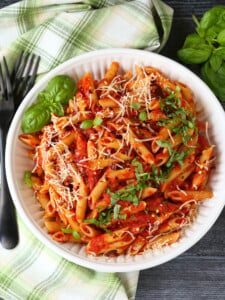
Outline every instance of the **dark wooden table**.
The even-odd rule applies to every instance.
[[[137,290],[136,300],[169,300],[171,299],[176,300],[180,299],[187,300],[203,299],[210,300],[221,300],[225,299],[225,209],[221,214],[219,218],[210,231],[206,234],[204,238],[189,250],[177,258],[167,263],[157,267],[140,272],[139,282]],[[174,8],[174,17],[172,31],[168,43],[161,53],[177,61],[176,52],[182,45],[186,35],[194,30],[194,26],[192,20],[193,13],[199,18],[208,9],[216,5],[225,5],[225,0],[204,0],[163,0],[168,4]],[[17,0],[0,0],[0,7],[2,7],[17,2]],[[192,70],[198,72],[197,68]]]

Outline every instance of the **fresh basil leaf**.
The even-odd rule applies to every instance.
[[[215,25],[211,27],[206,31],[205,36],[205,40],[209,42],[210,43],[214,44],[217,38],[218,34],[221,30],[221,28],[219,26]]]
[[[50,109],[42,104],[43,103],[36,103],[38,104],[34,104],[30,107],[27,110],[24,114],[22,120],[22,129],[24,133],[32,133],[40,130],[46,125],[50,122],[51,118]]]
[[[202,44],[206,44],[205,40],[198,35],[199,34],[193,33],[195,34],[189,34],[186,38],[183,45],[183,48],[196,48],[196,49]]]
[[[51,95],[47,93],[43,92],[39,93],[38,97],[39,103],[41,103],[45,105],[48,105],[54,102],[54,101]]]
[[[225,7],[223,6],[216,6],[206,12],[204,14],[200,21],[199,28],[201,28],[202,31],[205,32],[211,27],[216,24],[221,24],[221,25],[225,24]]]
[[[219,46],[221,47],[216,48],[213,52],[215,55],[220,56],[224,61],[225,59],[225,47]]]
[[[210,56],[212,51],[212,47],[210,45],[204,44],[200,44],[198,48],[197,49],[193,48],[183,48],[178,51],[178,56],[180,60],[187,64],[199,64],[204,62],[207,61]]]
[[[225,101],[224,81],[225,65],[224,67],[225,55],[225,6],[216,6],[204,13],[199,23],[196,17],[192,17],[197,26],[196,30],[197,34],[189,35],[186,39],[183,47],[178,51],[178,55],[180,59],[184,62],[188,64],[198,64],[205,63],[201,69],[201,77],[209,86],[220,99],[221,101]]]
[[[99,126],[103,121],[103,119],[99,117],[95,117],[95,118],[93,122],[94,127],[95,126]]]
[[[217,72],[221,65],[223,61],[222,57],[218,55],[214,54],[212,55],[211,56],[209,62],[211,67],[215,73],[216,72]]]
[[[221,101],[225,101],[225,84],[224,86],[225,78],[225,62],[223,62],[221,66],[216,73],[211,66],[209,62],[207,62],[202,66],[201,71],[201,75],[203,79],[209,86],[213,91],[217,97],[219,97]]]
[[[92,127],[93,125],[93,121],[91,120],[86,120],[82,121],[82,123],[80,124],[80,128],[83,129],[88,129]]]
[[[139,119],[142,121],[145,121],[147,118],[147,113],[145,111],[141,111],[139,115]]]
[[[62,105],[64,105],[68,104],[68,101],[73,98],[76,91],[76,86],[73,80],[73,79],[68,76],[62,75],[58,75],[51,79],[48,84],[44,93],[49,95],[47,96],[52,98],[54,102],[58,102]]]
[[[27,185],[32,188],[33,187],[33,183],[31,179],[31,172],[30,171],[26,171],[24,174],[24,179]]]
[[[225,29],[224,29],[221,31],[220,32],[217,37],[217,41],[220,45],[225,46]]]
[[[58,102],[59,103],[50,103],[52,104],[48,106],[48,107],[52,113],[53,113],[58,116],[64,116],[64,110],[62,105]]]

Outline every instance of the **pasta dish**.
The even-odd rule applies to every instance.
[[[122,72],[118,62],[113,62],[102,79],[97,82],[88,71],[78,82],[75,94],[63,107],[63,112],[52,111],[48,123],[36,132],[20,134],[20,140],[30,146],[27,154],[34,162],[34,170],[25,173],[44,211],[43,219],[48,232],[56,242],[86,243],[86,253],[92,255],[116,256],[121,254],[134,255],[177,242],[182,235],[183,229],[191,223],[196,215],[200,201],[214,197],[213,193],[207,189],[207,183],[214,159],[214,145],[211,144],[208,133],[209,124],[199,121],[192,94],[189,88],[181,82],[170,80],[158,70],[150,66],[142,67],[135,65],[134,71]]]

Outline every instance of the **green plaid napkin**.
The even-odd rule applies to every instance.
[[[20,219],[19,225],[20,235],[20,243],[16,249],[8,251],[0,248],[0,297],[6,300],[12,300],[16,299],[23,300],[45,300],[49,299],[60,300],[93,300],[97,299],[106,300],[117,299],[121,300],[134,299],[138,277],[138,272],[122,273],[103,273],[94,271],[80,266],[70,262],[62,258],[50,250],[37,240]]]
[[[45,73],[68,59],[86,52],[98,49],[122,47],[159,51],[168,39],[172,20],[172,9],[159,0],[135,0],[131,1],[119,0],[86,0],[82,1],[66,0],[26,0],[0,10],[0,58],[4,55],[13,64],[21,49],[41,56],[41,62],[38,73]],[[122,273],[100,273],[76,265],[58,256],[38,241],[19,218],[20,242],[16,249],[9,251],[0,248],[0,296],[7,300],[17,299],[42,300],[61,299],[91,300],[134,299],[138,280],[138,272]]]
[[[46,72],[72,57],[97,49],[110,48],[129,48],[144,49],[154,51],[159,51],[167,41],[171,27],[172,19],[172,9],[166,5],[160,0],[136,0],[132,1],[118,0],[84,0],[83,2],[74,0],[28,0],[6,7],[0,11],[0,49],[2,49],[0,55],[6,55],[12,64],[21,50],[34,53],[41,56],[41,61],[39,73]]]

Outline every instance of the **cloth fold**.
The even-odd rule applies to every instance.
[[[25,0],[7,7],[0,10],[0,60],[4,54],[12,66],[21,50],[41,56],[41,63],[39,69],[39,74],[45,73],[68,59],[86,52],[98,49],[123,47],[149,50],[158,52],[165,45],[171,29],[173,10],[160,0],[86,0],[82,1],[70,0]],[[138,272],[122,273],[100,273],[74,264],[60,257],[47,248],[38,240],[33,235],[19,217],[20,244],[14,250],[8,251],[0,247],[0,297],[6,300],[16,300],[21,299],[44,300],[59,299],[94,300],[134,299],[138,280]]]
[[[19,220],[20,240],[18,247],[10,251],[4,250],[0,247],[0,297],[6,300],[47,300],[51,299],[58,300],[88,300],[99,299],[103,300],[116,299],[125,300],[130,299],[134,299],[138,280],[138,272],[120,273],[104,273],[98,272],[79,266],[60,257],[37,240],[21,220]]]
[[[73,57],[93,50],[107,48],[127,48],[146,49],[152,51],[159,51],[164,45],[168,38],[172,22],[172,9],[160,0],[135,0],[131,1],[121,0],[86,0],[82,2],[69,0],[59,1],[45,0],[26,0],[16,4],[12,5],[1,10],[0,15],[1,22],[0,27],[0,56],[4,55],[8,57],[12,65],[15,61],[17,56],[23,50],[34,53],[41,56],[41,61],[39,73],[43,73],[47,72],[61,63]]]

